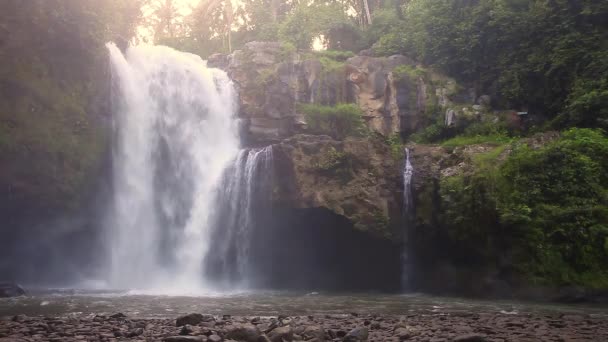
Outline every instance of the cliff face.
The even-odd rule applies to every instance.
[[[364,113],[363,118],[370,129],[385,136],[393,134],[408,134],[428,123],[430,119],[427,114],[432,110],[445,111],[456,99],[462,100],[468,96],[462,94],[453,80],[419,67],[409,58],[399,55],[388,57],[355,56],[344,60],[337,60],[319,54],[301,53],[286,50],[277,42],[252,42],[245,45],[245,49],[236,51],[230,55],[214,55],[209,58],[209,65],[225,69],[238,87],[240,99],[240,115],[244,120],[243,128],[251,145],[277,142],[294,134],[307,133],[306,117],[298,111],[298,104],[309,103],[324,105],[334,105],[340,103],[357,103]]]
[[[552,285],[565,283],[601,287],[605,279],[597,269],[602,256],[601,246],[591,247],[586,239],[575,243],[552,238],[564,230],[547,235],[552,227],[538,228],[556,215],[569,216],[579,208],[569,209],[545,189],[563,190],[550,179],[536,179],[537,170],[530,166],[530,174],[518,172],[518,158],[525,158],[538,148],[545,164],[551,165],[553,149],[570,149],[592,138],[583,138],[585,132],[573,133],[561,147],[556,147],[560,134],[547,133],[528,138],[518,138],[506,132],[521,129],[521,118],[511,112],[493,112],[489,96],[476,97],[449,78],[424,68],[405,56],[382,57],[358,56],[343,58],[321,53],[299,53],[285,50],[279,44],[253,42],[229,56],[217,55],[209,59],[212,65],[224,68],[233,79],[239,92],[246,146],[272,145],[276,170],[272,196],[276,207],[299,218],[298,229],[312,235],[322,216],[340,218],[341,236],[348,238],[347,231],[366,234],[386,242],[386,246],[398,244],[406,248],[411,265],[410,281],[416,288],[480,295],[509,295],[518,287],[526,287],[535,282]],[[414,217],[403,217],[403,183],[404,149],[408,146],[413,166]],[[529,182],[552,203],[549,207],[528,200],[524,190],[515,198],[512,190],[520,186],[516,181]],[[451,135],[456,138],[438,145],[401,142],[413,133],[433,142]],[[578,245],[589,245],[598,256],[590,262],[585,258],[585,250]],[[550,246],[551,252],[536,249],[538,243]],[[590,222],[601,222],[589,213]],[[442,281],[445,276],[451,279],[450,285]],[[289,230],[283,221],[276,225]],[[591,234],[598,229],[585,227]],[[572,225],[577,225],[578,218],[572,218]],[[584,272],[576,268],[585,263]],[[554,267],[558,259],[561,270]],[[567,177],[556,182],[569,181]]]
[[[402,206],[403,189],[402,172],[404,150],[395,137],[412,133],[431,122],[431,113],[448,111],[454,103],[467,100],[453,80],[423,68],[407,57],[399,55],[388,57],[355,56],[348,58],[332,58],[319,53],[300,53],[286,50],[277,42],[253,42],[229,55],[210,56],[209,65],[226,70],[238,89],[245,144],[251,146],[275,144],[275,157],[279,166],[275,192],[277,201],[292,208],[324,208],[351,221],[356,229],[401,243],[404,235]],[[341,103],[355,103],[360,108],[368,133],[339,140],[325,135],[315,135],[309,127],[307,115],[300,111],[300,104],[333,106]],[[420,174],[432,180],[434,173],[425,170]],[[422,177],[418,178],[416,187],[422,187]],[[431,168],[439,169],[437,159]],[[436,147],[436,154],[446,154]]]
[[[401,222],[402,188],[400,174],[400,162],[392,157],[390,149],[382,138],[347,138],[340,142],[327,136],[295,135],[274,146],[275,156],[280,166],[277,173],[278,184],[276,202],[296,208],[324,208],[347,218],[354,224],[354,228],[383,238],[399,241],[402,235]]]

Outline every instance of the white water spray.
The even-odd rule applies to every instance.
[[[409,229],[411,228],[413,209],[412,182],[412,178],[414,170],[410,160],[410,150],[405,147],[405,162],[403,170],[403,177],[404,189],[403,202],[404,220],[405,224],[404,231],[404,248],[402,254],[402,285],[405,290],[408,286],[409,280],[410,263],[408,250],[407,246],[409,242],[407,238],[409,234]]]
[[[114,127],[116,132],[113,161],[114,193],[113,206],[108,219],[109,244],[111,248],[110,285],[115,288],[164,289],[176,289],[182,293],[199,291],[205,287],[203,261],[209,247],[210,215],[214,208],[217,188],[221,180],[223,171],[238,152],[239,143],[235,116],[235,94],[230,80],[223,71],[207,68],[206,63],[197,56],[179,52],[169,48],[149,46],[131,47],[124,56],[115,45],[108,43],[116,85]]]

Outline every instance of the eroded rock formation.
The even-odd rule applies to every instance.
[[[438,108],[445,110],[456,101],[468,101],[467,95],[462,94],[454,81],[444,76],[422,68],[409,58],[401,55],[386,57],[356,56],[340,62],[319,55],[293,52],[286,50],[277,42],[252,42],[246,44],[243,50],[236,51],[229,56],[218,54],[210,56],[209,65],[225,69],[238,87],[240,99],[240,116],[244,119],[243,128],[251,145],[273,143],[297,133],[306,133],[306,117],[298,111],[298,103],[311,103],[325,105],[334,105],[338,103],[357,103],[364,112],[364,119],[371,130],[386,136],[397,133],[409,134],[428,123],[428,110]]]

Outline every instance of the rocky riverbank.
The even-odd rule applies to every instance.
[[[29,317],[21,315],[0,320],[0,342],[37,341],[163,341],[170,342],[193,341],[243,341],[247,342],[318,341],[449,341],[472,342],[495,341],[608,341],[608,320],[604,317],[581,314],[564,314],[448,313],[419,314],[406,316],[349,314],[341,315],[254,317],[219,316],[196,314],[191,314],[173,319],[151,319],[131,318],[119,313],[110,316],[78,317]]]

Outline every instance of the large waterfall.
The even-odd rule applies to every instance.
[[[115,132],[113,158],[114,196],[107,222],[111,260],[108,272],[110,285],[117,288],[172,289],[181,292],[196,291],[207,286],[204,276],[204,259],[209,249],[213,212],[217,206],[218,191],[226,168],[240,151],[235,116],[235,98],[232,83],[223,71],[207,68],[206,63],[197,56],[180,52],[164,47],[145,46],[129,48],[125,56],[114,44],[109,44],[112,65],[115,93],[113,97],[115,114],[114,119]],[[237,158],[242,161],[244,152]]]

